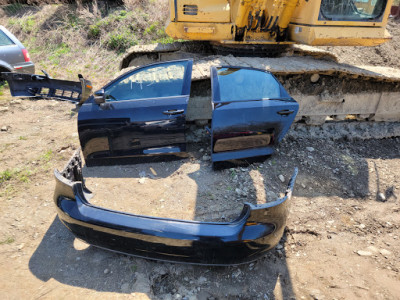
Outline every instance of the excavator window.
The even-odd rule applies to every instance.
[[[322,0],[321,5],[320,15],[319,20],[345,21],[375,21],[383,16],[387,2],[387,0]]]

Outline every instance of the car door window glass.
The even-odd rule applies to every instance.
[[[188,61],[180,61],[178,62],[172,62],[148,66],[129,73],[118,81],[112,84],[105,89],[105,96],[107,101],[129,100],[151,98],[177,96],[182,95],[183,91],[185,71],[187,67]]]
[[[5,46],[12,45],[14,44],[10,38],[2,31],[0,29],[0,46]]]
[[[229,101],[238,101],[253,100],[281,98],[281,92],[280,85],[272,74],[258,70],[247,69],[243,68],[232,68],[222,67],[217,69],[219,92],[218,89],[214,99],[216,102],[220,101],[224,102]]]

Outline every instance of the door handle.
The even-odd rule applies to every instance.
[[[294,110],[285,109],[285,110],[278,111],[277,114],[284,116],[287,116],[295,112],[294,111]]]
[[[184,110],[183,109],[179,110],[175,109],[170,109],[172,110],[163,111],[163,114],[168,115],[174,115],[183,114],[184,112]]]

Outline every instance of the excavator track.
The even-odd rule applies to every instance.
[[[294,99],[300,103],[300,109],[295,121],[309,125],[317,125],[322,126],[325,122],[342,121],[354,122],[358,121],[381,122],[400,122],[400,70],[386,67],[362,66],[355,66],[338,63],[336,57],[329,52],[308,46],[300,45],[289,45],[279,57],[267,57],[232,55],[225,55],[215,54],[215,50],[207,42],[187,42],[165,45],[157,45],[136,46],[125,56],[121,66],[120,74],[126,72],[127,68],[132,68],[152,62],[186,58],[194,58],[192,77],[192,90],[187,113],[187,120],[203,124],[210,120],[212,111],[211,102],[210,67],[220,65],[245,66],[267,70],[273,73],[282,83]],[[396,136],[398,131],[391,132]]]

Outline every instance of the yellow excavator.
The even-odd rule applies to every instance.
[[[382,0],[170,0],[170,19],[166,28],[167,34],[176,39],[216,41],[222,44],[293,44],[345,46],[372,46],[380,44],[390,39],[390,35],[385,29],[390,11],[392,1]]]
[[[344,120],[349,119],[396,122],[400,121],[400,70],[391,68],[340,64],[332,53],[313,46],[376,46],[392,39],[386,28],[390,12],[392,0],[169,0],[170,16],[166,28],[166,33],[173,38],[184,41],[167,44],[158,44],[135,46],[128,50],[121,63],[120,69],[135,67],[151,62],[189,57],[194,58],[192,93],[188,108],[188,120],[198,121],[211,119],[210,88],[206,82],[209,78],[209,68],[213,65],[232,65],[249,66],[269,70],[277,76],[301,106],[297,117],[298,121],[302,120],[311,125],[320,125],[329,120]]]

